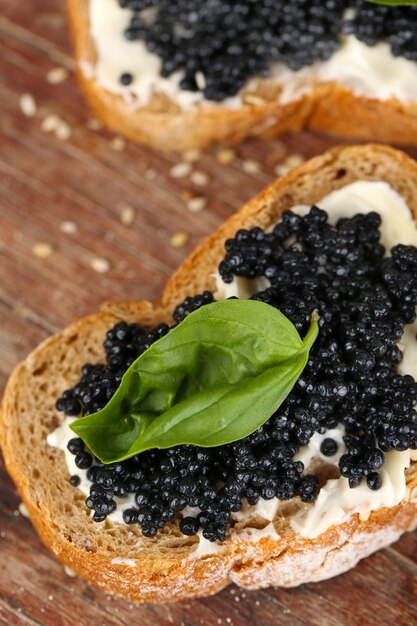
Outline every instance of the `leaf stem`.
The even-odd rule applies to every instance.
[[[319,317],[317,310],[314,310],[311,317],[311,320],[309,329],[303,340],[304,347],[304,351],[309,351],[311,347],[315,341],[318,335],[319,329],[318,323]]]

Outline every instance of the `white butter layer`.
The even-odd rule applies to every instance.
[[[143,41],[128,41],[124,36],[125,29],[129,26],[131,14],[128,10],[120,8],[117,0],[90,0],[89,6],[90,16],[90,31],[95,44],[97,57],[95,67],[84,62],[79,66],[88,78],[94,77],[103,88],[113,93],[123,95],[132,106],[132,110],[149,102],[153,93],[163,93],[183,108],[187,108],[203,99],[201,92],[193,92],[180,89],[179,84],[184,75],[182,71],[176,72],[167,78],[160,77],[161,59],[157,54],[148,51]],[[131,73],[134,81],[127,87],[120,83],[120,76],[126,72]],[[236,106],[237,100],[231,98],[225,101],[226,106]]]
[[[220,274],[217,273],[213,276],[216,281],[216,289],[214,296],[216,300],[221,300],[233,297],[237,297],[241,299],[249,299],[253,294],[266,289],[270,286],[270,282],[266,277],[261,277],[253,279],[249,279],[244,277],[235,277],[231,283],[224,283],[221,278]]]
[[[158,55],[148,51],[142,41],[129,41],[124,38],[124,31],[129,25],[131,13],[120,7],[117,0],[89,0],[90,31],[96,48],[97,58],[95,65],[81,61],[80,68],[88,78],[94,77],[103,88],[113,93],[123,95],[133,108],[147,104],[154,92],[163,93],[185,109],[199,102],[207,102],[200,92],[191,92],[180,89],[179,84],[184,72],[179,71],[167,78],[160,77],[161,61]],[[283,85],[279,100],[284,104],[294,101],[312,90],[314,84],[336,81],[352,90],[355,94],[383,100],[393,98],[405,103],[417,101],[417,64],[401,57],[394,57],[389,44],[382,42],[371,48],[352,35],[343,38],[341,48],[327,61],[319,62],[295,72],[282,63],[274,63],[271,67],[272,76]],[[235,108],[242,105],[242,91],[236,96],[223,101],[220,106]],[[119,80],[120,75],[127,71],[135,78],[130,86],[122,86]],[[257,78],[248,80],[249,91],[256,84]],[[215,102],[210,102],[210,106],[216,106]]]
[[[383,507],[392,507],[398,504],[406,498],[407,494],[405,476],[405,471],[410,465],[410,455],[409,451],[400,452],[392,451],[385,454],[385,461],[380,473],[382,481],[382,487],[376,491],[371,491],[363,480],[359,487],[351,489],[346,478],[330,479],[321,489],[316,501],[290,520],[292,528],[303,536],[311,539],[315,538],[332,526],[340,524],[346,521],[355,513],[365,514]]]
[[[342,45],[328,61],[314,63],[310,68],[303,68],[295,73],[279,66],[274,66],[273,75],[283,82],[283,89],[280,100],[284,103],[291,102],[304,93],[309,92],[312,84],[336,82],[346,87],[357,95],[381,100],[396,99],[403,103],[415,102],[417,98],[417,64],[402,57],[396,57],[392,54],[390,45],[384,42],[380,42],[374,46],[369,46],[360,41],[353,35],[342,37]]]
[[[87,497],[90,492],[90,487],[92,483],[87,479],[87,470],[78,468],[75,463],[75,456],[69,452],[67,445],[70,440],[76,436],[74,432],[70,429],[70,425],[76,418],[67,417],[60,426],[47,436],[47,444],[64,452],[66,464],[70,475],[78,475],[80,479],[80,483],[77,488]],[[124,498],[114,498],[118,507],[111,514],[107,516],[107,520],[113,523],[123,523],[123,513],[125,510],[136,506],[134,494],[130,494]]]
[[[194,550],[190,554],[187,558],[189,560],[196,560],[204,556],[212,555],[220,553],[224,551],[226,547],[224,544],[209,541],[203,537],[202,530],[199,530],[197,534],[199,541]]]
[[[295,455],[294,459],[303,463],[305,468],[309,468],[313,461],[319,460],[324,464],[338,465],[340,458],[346,451],[346,446],[343,439],[345,433],[345,429],[343,425],[340,425],[336,428],[326,430],[325,434],[315,433],[314,434],[307,445],[300,448],[299,452]],[[323,455],[320,449],[323,441],[329,437],[337,443],[337,450],[335,454],[331,456],[327,456]]]

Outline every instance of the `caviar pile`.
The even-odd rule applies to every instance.
[[[143,40],[150,51],[156,53],[162,60],[162,76],[167,77],[179,69],[185,73],[179,87],[185,90],[202,91],[206,99],[221,101],[236,94],[251,76],[268,76],[271,62],[282,62],[295,71],[314,62],[328,59],[340,46],[340,34],[352,33],[370,46],[383,39],[390,44],[394,55],[401,55],[412,60],[417,60],[417,7],[386,7],[371,4],[365,0],[292,0],[288,2],[281,0],[176,0],[118,0],[121,7],[130,10],[133,15],[124,36],[129,40]],[[127,70],[120,78],[122,84],[129,85],[134,78]],[[346,16],[346,9],[354,9],[356,14],[353,18]],[[150,20],[149,10],[154,14]]]
[[[363,0],[357,0],[356,4],[357,10],[356,14],[352,19],[348,19],[343,22],[341,32],[345,34],[353,34],[361,41],[370,46],[374,45],[380,41],[385,41],[390,44],[393,56],[401,56],[413,61],[417,61],[417,6],[407,7],[377,6]]]
[[[165,335],[169,330],[169,326],[165,324],[160,324],[148,333],[141,325],[121,322],[108,331],[104,345],[106,356],[106,364],[91,365],[87,364],[83,366],[81,381],[72,389],[64,392],[62,396],[57,402],[57,410],[64,411],[67,416],[87,415],[98,411],[106,405],[117,389],[125,372],[135,359],[155,341]]]
[[[396,366],[402,359],[397,344],[405,325],[414,321],[417,301],[417,248],[397,245],[387,258],[379,241],[380,218],[376,213],[340,220],[336,227],[329,225],[326,212],[314,207],[304,218],[288,212],[270,234],[256,228],[250,231],[241,230],[226,243],[226,254],[218,269],[227,284],[236,276],[268,278],[271,286],[253,296],[280,309],[295,325],[302,335],[307,331],[312,310],[319,310],[320,331],[305,369],[284,404],[261,428],[243,440],[220,447],[207,449],[184,445],[163,451],[148,451],[123,462],[104,466],[86,451],[81,439],[73,438],[68,445],[80,469],[88,469],[87,477],[92,483],[87,505],[94,510],[94,520],[101,521],[116,508],[115,496],[122,497],[129,493],[135,493],[136,506],[124,512],[125,523],[140,523],[143,535],[152,536],[186,506],[202,509],[196,517],[188,515],[179,523],[182,533],[192,535],[202,528],[204,537],[210,540],[225,539],[231,513],[241,508],[244,497],[253,505],[261,498],[289,499],[298,494],[304,502],[314,501],[319,490],[316,476],[303,475],[303,464],[293,459],[300,447],[308,443],[315,432],[324,433],[342,423],[345,427],[347,452],[340,459],[339,468],[353,489],[365,479],[370,489],[381,487],[380,469],[387,451],[417,448],[417,384],[412,377],[399,375]],[[85,365],[80,383],[64,394],[56,405],[68,415],[88,414],[104,406],[115,390],[125,369],[154,341],[170,329],[162,324],[148,334],[141,326],[119,323],[107,333],[105,345],[107,360],[105,365]],[[177,324],[190,312],[214,300],[210,291],[187,299],[173,312]],[[335,441],[326,437],[320,446],[323,455],[332,456],[338,448]]]

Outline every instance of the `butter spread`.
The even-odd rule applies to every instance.
[[[82,63],[81,70],[90,78],[94,77],[103,88],[111,92],[123,95],[131,104],[133,109],[148,102],[154,92],[163,93],[182,107],[186,108],[202,100],[201,92],[193,92],[180,89],[179,83],[183,77],[183,72],[176,72],[168,78],[160,77],[161,61],[158,55],[148,51],[143,41],[135,41],[131,42],[124,38],[124,31],[129,26],[130,18],[129,12],[119,6],[118,0],[90,0],[90,26],[91,34],[95,44],[97,57],[95,65]],[[120,76],[127,70],[127,66],[133,77],[133,81],[128,88],[120,84]]]
[[[188,557],[188,560],[195,560],[200,558],[204,556],[216,554],[220,553],[224,551],[226,547],[224,544],[208,541],[210,540],[205,539],[202,533],[202,530],[199,530],[197,534],[199,540],[195,548]]]
[[[410,465],[410,455],[409,451],[400,452],[392,451],[385,454],[385,461],[380,473],[382,481],[382,487],[376,491],[370,490],[364,480],[358,487],[351,489],[346,478],[331,479],[322,487],[314,504],[305,508],[298,514],[290,520],[292,528],[303,536],[312,539],[324,532],[331,526],[346,522],[353,513],[365,514],[382,507],[391,507],[397,505],[407,497],[405,471]]]
[[[75,456],[68,451],[67,444],[75,435],[69,426],[76,418],[67,417],[62,424],[47,436],[47,444],[64,452],[67,467],[70,475],[78,475],[80,479],[78,488],[86,497],[89,495],[91,483],[87,478],[87,470],[78,468],[75,463]],[[117,507],[111,514],[107,516],[107,520],[113,523],[123,523],[123,512],[127,509],[134,507],[136,505],[134,497],[134,494],[130,494],[126,497],[122,498],[114,497]]]
[[[272,67],[272,74],[283,86],[280,97],[280,101],[285,104],[295,100],[304,94],[309,92],[314,84],[336,82],[346,87],[356,95],[383,100],[393,98],[405,103],[417,101],[417,64],[412,61],[393,55],[389,44],[381,42],[373,46],[369,46],[360,41],[353,35],[343,37],[341,46],[328,61],[314,63],[311,67],[303,68],[297,71],[292,71],[282,64],[277,64]]]
[[[147,104],[155,92],[162,93],[185,109],[199,102],[207,102],[201,92],[182,91],[179,86],[183,73],[179,70],[166,79],[160,75],[161,61],[158,55],[149,51],[142,41],[127,41],[123,34],[130,21],[129,12],[122,8],[116,0],[89,0],[90,31],[95,45],[97,58],[94,64],[81,60],[80,68],[88,78],[95,78],[101,87],[111,92],[124,96],[133,109]],[[280,62],[271,65],[271,75],[283,85],[279,100],[284,104],[296,100],[304,93],[310,92],[315,84],[336,81],[346,86],[356,94],[383,100],[393,98],[405,103],[417,101],[417,63],[393,55],[389,44],[382,42],[372,47],[360,42],[353,34],[343,38],[341,47],[327,61],[319,62],[295,72]],[[231,108],[242,106],[242,92],[236,96],[225,100],[220,105]],[[120,76],[127,71],[133,75],[133,82],[127,87],[120,83]],[[249,91],[255,87],[258,79],[254,78],[247,83]],[[204,77],[197,77],[201,83]],[[210,101],[212,107],[217,104]]]
[[[343,438],[345,434],[345,429],[343,425],[339,425],[337,428],[325,430],[327,431],[323,434],[317,433],[314,434],[307,445],[300,448],[299,452],[295,455],[294,460],[303,462],[305,468],[309,468],[314,460],[318,460],[324,464],[338,465],[341,456],[346,453],[346,447]],[[337,443],[337,452],[332,456],[327,456],[323,455],[320,449],[322,443],[326,438],[330,438]]]

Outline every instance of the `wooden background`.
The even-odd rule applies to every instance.
[[[278,163],[298,153],[307,158],[336,143],[328,138],[306,133],[267,143],[249,142],[236,149],[235,157],[227,166],[218,163],[225,155],[214,150],[191,165],[192,169],[208,176],[173,178],[171,168],[184,159],[172,154],[160,154],[118,139],[108,131],[96,129],[75,82],[63,7],[56,0],[0,1],[0,390],[13,366],[40,341],[78,317],[95,310],[104,299],[157,298],[167,277],[199,240],[273,178]],[[417,533],[407,535],[393,547],[372,556],[348,574],[329,581],[296,589],[247,592],[231,587],[211,598],[174,605],[136,607],[125,600],[115,599],[70,576],[39,541],[28,520],[18,513],[19,500],[0,460],[0,624],[68,626],[174,625],[268,626],[274,624],[344,626],[369,624],[407,626],[417,623]],[[36,114],[30,117],[21,112],[23,94],[30,94],[36,102]],[[69,75],[61,84],[51,84],[50,69],[67,68]],[[64,140],[45,130],[57,114],[62,133],[69,136]],[[208,204],[201,212],[192,213],[186,205],[193,196]]]

